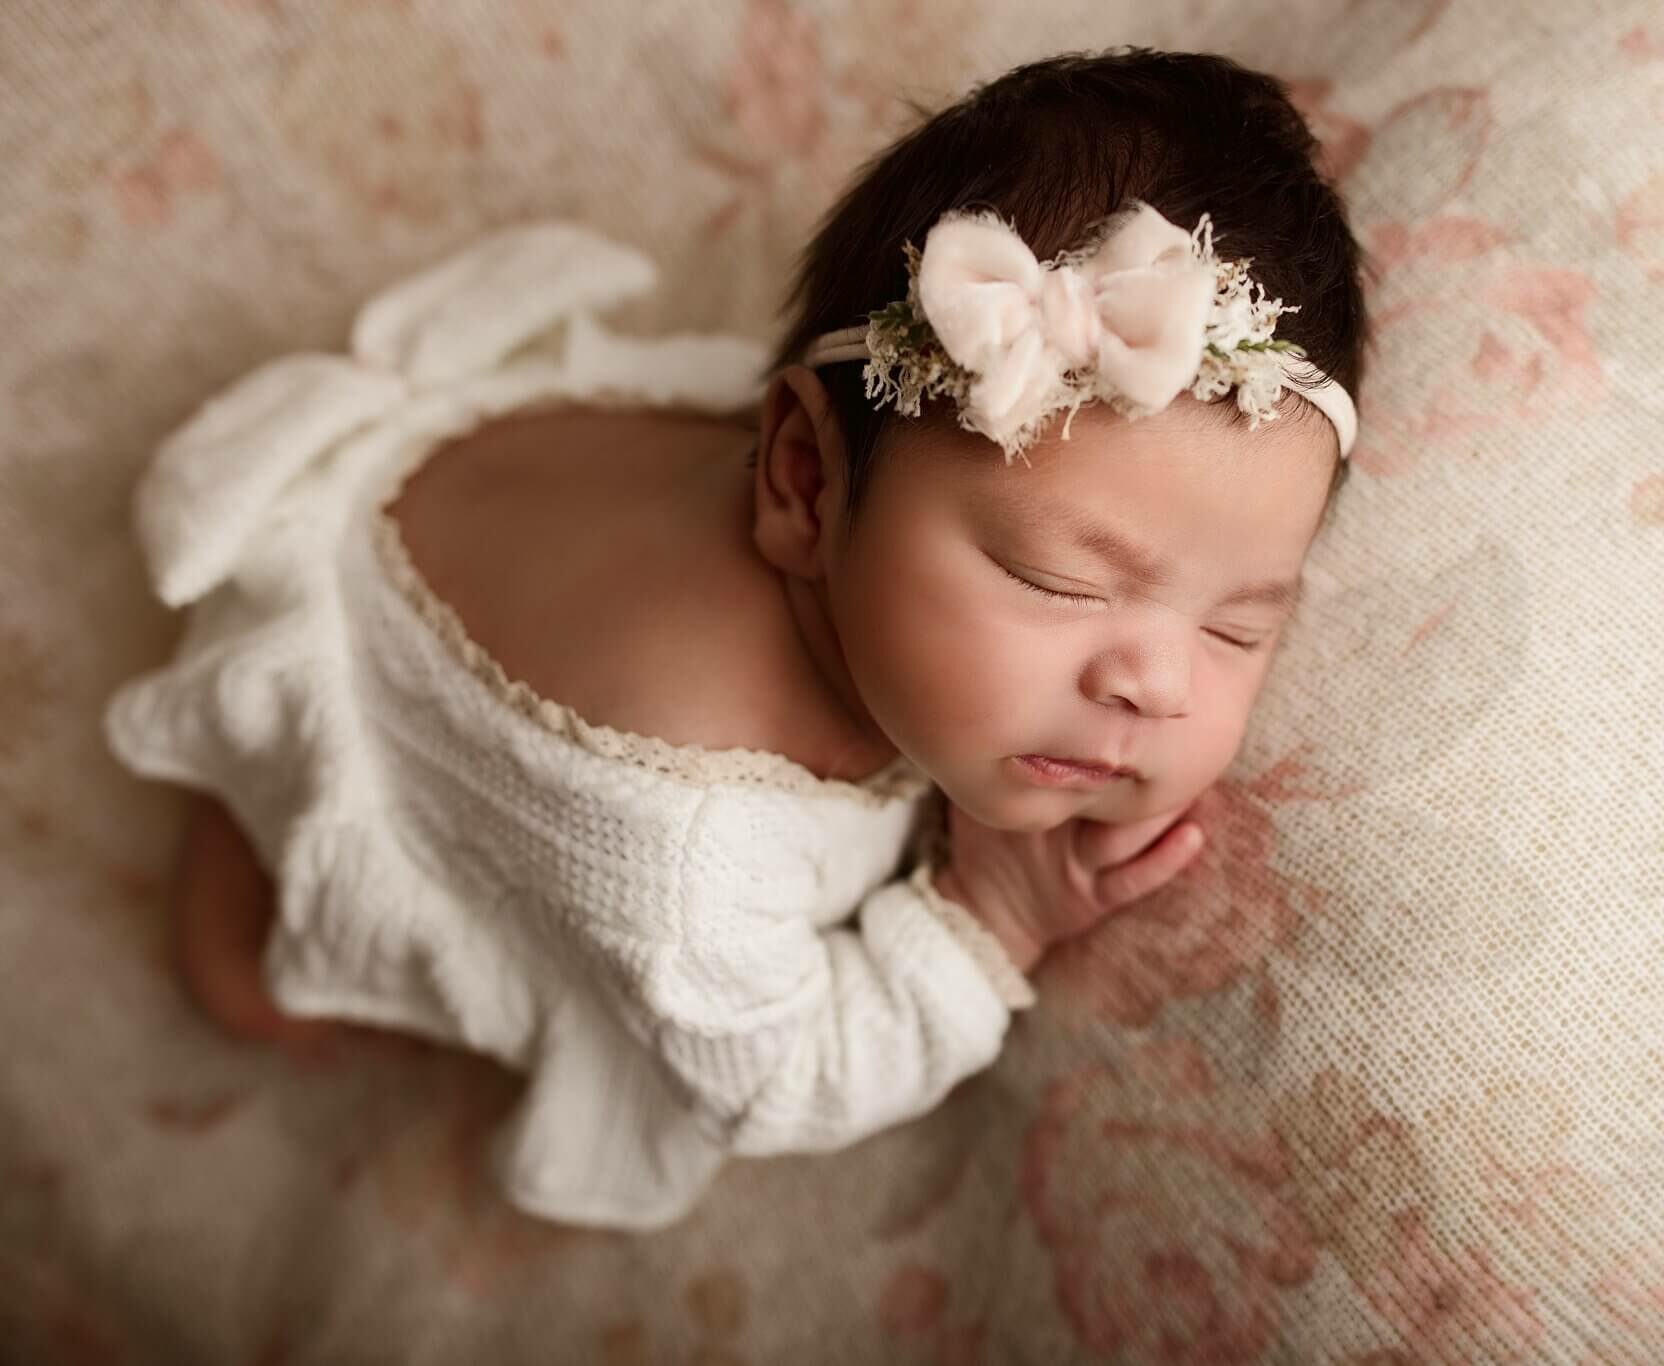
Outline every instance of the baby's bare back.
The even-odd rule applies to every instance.
[[[797,632],[778,573],[757,553],[752,538],[752,474],[744,461],[755,435],[739,423],[690,414],[568,408],[500,417],[434,451],[389,507],[417,569],[506,673],[595,723],[680,744],[765,750],[783,754],[823,777],[859,778],[880,767],[831,698]]]

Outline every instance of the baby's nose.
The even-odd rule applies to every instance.
[[[1167,717],[1182,714],[1189,706],[1190,673],[1189,652],[1175,635],[1153,633],[1147,636],[1128,636],[1094,655],[1082,670],[1080,684],[1083,696],[1105,705],[1129,708],[1142,716]]]

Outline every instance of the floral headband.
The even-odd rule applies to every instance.
[[[1048,416],[1067,406],[1063,438],[1080,404],[1097,397],[1132,420],[1162,410],[1184,390],[1205,402],[1235,390],[1238,407],[1251,416],[1250,429],[1275,418],[1285,382],[1325,413],[1335,427],[1344,460],[1356,437],[1356,409],[1347,391],[1312,365],[1299,345],[1272,337],[1278,314],[1299,310],[1272,299],[1246,273],[1251,261],[1215,258],[1209,214],[1188,234],[1149,205],[1135,200],[1132,207],[1112,217],[1092,244],[1040,264],[1015,231],[992,212],[949,211],[930,229],[922,252],[904,243],[909,275],[908,296],[870,315],[868,323],[821,335],[804,354],[806,366],[865,358],[866,396],[917,417],[922,396],[950,395],[959,404],[959,424],[1000,444],[1008,464],[1037,438]]]

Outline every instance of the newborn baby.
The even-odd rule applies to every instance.
[[[179,904],[184,968],[198,999],[229,1026],[262,1037],[302,1040],[352,1019],[482,1051],[530,1074],[527,1097],[492,1147],[507,1198],[543,1217],[646,1230],[684,1216],[730,1156],[836,1148],[923,1112],[995,1056],[1043,953],[1175,876],[1202,842],[1187,813],[1235,756],[1353,440],[1363,329],[1357,251],[1307,130],[1274,81],[1218,57],[1133,52],[1035,62],[971,93],[870,163],[804,252],[786,336],[770,359],[738,337],[613,335],[593,314],[652,283],[644,258],[572,223],[505,229],[369,302],[355,323],[351,357],[283,357],[214,399],[165,445],[138,492],[139,531],[161,598],[192,610],[176,659],[122,689],[108,715],[112,746],[133,769],[211,793],[193,825]],[[1179,119],[1206,93],[1217,127]]]

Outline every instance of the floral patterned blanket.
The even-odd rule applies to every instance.
[[[0,8],[0,141],[9,194],[0,218],[0,833],[0,1360],[36,1363],[853,1363],[1657,1363],[1664,1355],[1664,423],[1651,321],[1664,307],[1664,19],[1646,0],[1190,0],[1175,4],[718,0],[626,8],[603,0],[180,1],[163,6],[23,0]],[[358,301],[494,225],[553,213],[578,216],[660,261],[666,284],[617,326],[770,332],[790,257],[849,172],[913,117],[1022,59],[1125,42],[1223,51],[1290,82],[1376,264],[1369,295],[1377,331],[1352,479],[1311,560],[1311,588],[1234,768],[1210,796],[1208,850],[1179,882],[1048,959],[1003,1057],[926,1118],[834,1155],[736,1163],[686,1224],[648,1238],[570,1230],[514,1214],[490,1193],[480,1149],[521,1083],[481,1059],[410,1043],[294,1057],[223,1038],[183,999],[170,964],[165,908],[183,801],[125,778],[104,751],[96,722],[113,684],[164,656],[178,627],[147,595],[127,523],[130,486],[158,440],[211,392],[276,353],[337,348]]]

